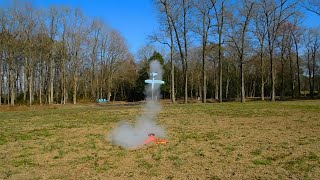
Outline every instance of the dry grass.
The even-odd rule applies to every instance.
[[[171,105],[165,104],[163,109],[158,118],[159,122],[167,128],[169,143],[165,145],[153,145],[134,150],[126,150],[109,143],[106,137],[119,120],[133,121],[141,112],[142,105],[105,105],[99,106],[91,104],[73,106],[73,105],[62,106],[24,107],[12,108],[0,106],[0,179],[129,179],[233,179],[320,179],[320,101],[292,101],[290,102],[251,102],[244,104],[239,103]]]

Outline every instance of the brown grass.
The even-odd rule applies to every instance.
[[[140,113],[142,106],[122,103],[118,105],[100,105],[92,104],[80,105],[29,107],[21,107],[14,109],[0,107],[0,179],[140,179],[144,178],[151,179],[320,179],[320,101],[294,101],[290,102],[262,102],[210,104],[182,104],[172,105],[165,103],[164,107],[158,118],[159,123],[167,128],[169,143],[165,145],[152,145],[133,150],[127,150],[111,144],[106,137],[119,120],[126,120],[133,122]]]

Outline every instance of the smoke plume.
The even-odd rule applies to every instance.
[[[156,116],[158,115],[161,110],[161,106],[159,102],[160,96],[160,90],[161,84],[154,84],[153,91],[152,90],[152,84],[146,84],[145,89],[146,103],[143,109],[143,114],[137,118],[135,124],[131,124],[127,122],[122,121],[118,123],[115,129],[111,132],[110,137],[112,144],[119,145],[123,147],[128,149],[137,148],[143,145],[145,140],[148,138],[148,133],[154,133],[156,136],[163,137],[165,136],[165,132],[164,128],[157,124],[156,120]],[[153,78],[151,73],[156,71],[157,75],[154,78],[157,80],[162,80],[162,69],[161,64],[157,61],[152,61],[150,64],[150,68],[149,79]]]

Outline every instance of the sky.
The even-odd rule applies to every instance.
[[[117,30],[123,35],[127,42],[129,47],[130,51],[135,54],[140,48],[148,43],[147,36],[158,30],[158,24],[157,13],[153,4],[151,0],[33,0],[34,4],[39,7],[48,7],[51,5],[65,5],[74,8],[80,8],[84,13],[84,14],[90,18],[97,17],[102,19],[112,28]]]
[[[147,36],[152,34],[158,30],[159,23],[158,22],[157,12],[153,4],[152,0],[30,0],[38,7],[48,7],[51,5],[65,5],[74,8],[79,8],[83,11],[85,15],[91,18],[97,17],[102,19],[111,27],[119,31],[125,38],[128,44],[130,51],[134,54],[143,46],[149,43]],[[306,18],[303,22],[304,26],[320,26],[320,16],[310,12],[306,12]]]
[[[93,17],[97,17],[102,19],[107,24],[111,27],[119,31],[126,40],[128,44],[130,51],[135,54],[139,48],[148,43],[147,35],[150,35],[157,30],[158,25],[156,12],[154,8],[153,4],[151,0],[34,0],[35,5],[38,6],[47,7],[53,4],[58,5],[66,5],[73,8],[79,8],[83,11],[86,16]]]

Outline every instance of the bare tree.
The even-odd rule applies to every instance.
[[[147,61],[151,58],[153,54],[156,50],[156,48],[154,46],[150,45],[146,45],[142,47],[138,50],[137,55],[137,57],[139,61]]]
[[[316,61],[317,55],[320,48],[320,34],[319,30],[315,29],[310,29],[308,33],[308,42],[307,47],[308,51],[307,56],[308,68],[309,80],[310,92],[311,98],[314,98],[315,79]]]
[[[318,0],[302,0],[301,3],[303,7],[309,11],[314,13],[320,16],[320,1]]]
[[[92,73],[91,80],[91,98],[92,96],[95,100],[98,96],[98,77],[97,73],[98,65],[97,63],[98,59],[98,55],[99,39],[101,35],[102,31],[102,26],[103,28],[102,22],[98,21],[99,20],[94,20],[92,24],[92,34],[90,38],[89,39],[91,46],[91,55],[90,53],[91,64],[92,70],[91,75]]]
[[[238,21],[235,19],[231,18],[230,22],[232,31],[230,36],[232,47],[236,50],[238,58],[239,58],[241,82],[241,102],[245,102],[245,92],[244,71],[244,66],[246,59],[246,54],[248,54],[247,49],[247,43],[246,45],[247,39],[248,27],[250,23],[252,15],[253,8],[254,6],[254,2],[245,0],[242,2],[243,8],[240,4],[239,7],[239,13],[237,17]]]
[[[265,23],[260,23],[263,22],[264,18],[263,14],[259,13],[259,9],[257,7],[254,11],[253,19],[254,21],[255,26],[254,27],[254,33],[258,41],[259,49],[258,54],[259,52],[260,60],[260,69],[261,77],[260,75],[261,81],[261,100],[264,101],[265,99],[264,95],[265,93],[265,85],[267,81],[266,82],[265,73],[265,64],[264,60],[265,50],[265,44],[267,33],[267,28]]]
[[[276,41],[278,35],[278,31],[282,24],[290,17],[295,13],[295,9],[294,9],[297,3],[297,2],[294,1],[292,2],[288,0],[260,0],[260,3],[259,3],[261,11],[264,16],[264,21],[260,23],[264,23],[266,28],[267,28],[267,40],[269,57],[270,63],[271,85],[271,100],[275,102],[275,80],[274,57],[274,52]]]
[[[51,49],[49,60],[49,81],[48,96],[48,100],[49,104],[52,104],[54,100],[53,96],[54,94],[54,57],[56,52],[55,51],[54,43],[53,43]],[[51,41],[54,42],[57,34],[58,28],[58,11],[57,7],[51,6],[49,12],[49,29],[49,34]]]
[[[16,67],[15,58],[18,48],[17,50],[18,45],[17,38],[20,34],[19,30],[20,26],[17,19],[19,10],[15,4],[12,8],[7,10],[3,12],[3,16],[1,16],[2,36],[4,45],[6,50],[3,54],[4,55],[4,59],[6,59],[7,65],[7,74],[6,79],[9,79],[8,86],[7,85],[8,104],[13,105],[15,104],[16,92],[15,82],[16,72]]]
[[[2,105],[2,101],[3,85],[3,79],[4,75],[3,70],[3,63],[4,65],[3,61],[4,57],[3,58],[4,50],[4,40],[3,35],[4,37],[3,30],[4,27],[2,26],[4,25],[3,23],[3,19],[5,15],[4,13],[5,13],[4,9],[0,7],[0,31],[1,29],[0,34],[0,105]]]
[[[223,73],[222,63],[223,65],[222,47],[222,45],[223,41],[222,41],[224,26],[225,22],[224,17],[225,19],[225,0],[221,0],[221,2],[217,3],[216,0],[211,0],[211,1],[214,6],[214,11],[216,20],[216,24],[218,37],[218,50],[219,76],[219,101],[221,104],[222,100],[222,85],[223,81],[222,80],[223,76],[222,71]]]
[[[215,2],[214,2],[207,0],[196,0],[195,2],[194,0],[194,5],[199,13],[199,15],[198,19],[201,19],[202,23],[201,27],[196,30],[201,36],[202,38],[202,102],[205,103],[207,98],[207,88],[206,65],[207,47],[209,34],[211,27],[212,29],[213,8]]]
[[[218,65],[219,61],[218,56],[219,49],[218,45],[211,45],[209,46],[210,50],[207,54],[208,58],[208,61],[212,63],[212,67],[211,68],[212,72],[211,72],[213,76],[212,77],[213,81],[213,85],[212,89],[214,90],[214,96],[215,100],[218,100],[219,98],[219,69]]]
[[[21,11],[20,9],[19,20],[20,25],[21,23],[22,35],[23,39],[22,40],[24,56],[25,63],[24,67],[24,71],[26,71],[25,75],[26,75],[28,83],[29,99],[29,105],[31,105],[34,99],[34,73],[35,59],[36,61],[34,49],[34,45],[35,47],[34,40],[34,36],[38,22],[37,18],[39,13],[35,10],[32,4],[28,3],[27,2]]]
[[[48,13],[39,14],[40,12],[32,6],[32,2],[21,3],[15,1],[6,9],[1,9],[0,14],[0,53],[1,58],[0,65],[0,100],[5,93],[7,102],[13,105],[15,104],[16,97],[23,95],[24,99],[29,98],[27,103],[32,104],[36,97],[40,104],[45,103],[52,103],[60,98],[62,103],[66,103],[68,98],[68,94],[72,94],[74,103],[77,103],[77,96],[82,95],[83,98],[87,98],[91,88],[97,87],[98,83],[92,84],[88,83],[92,80],[99,79],[98,69],[107,70],[99,67],[98,51],[98,47],[101,43],[100,29],[104,27],[102,24],[98,27],[85,19],[81,11],[67,8],[51,7]],[[112,36],[110,31],[105,31],[103,34],[114,38],[107,39],[108,44],[104,48],[106,51],[105,56],[112,65],[107,67],[113,69],[104,73],[107,75],[118,73],[114,60],[118,62],[125,60],[129,57],[120,55],[129,53],[124,40],[120,34]],[[92,45],[92,53],[88,53],[89,46]],[[103,79],[109,82],[112,84],[112,78]],[[91,62],[94,72],[89,67]],[[43,102],[43,95],[47,96]],[[90,33],[94,28],[95,32]],[[93,74],[93,79],[89,76]],[[90,63],[90,57],[93,59]]]
[[[170,62],[171,66],[170,73],[171,80],[170,93],[171,101],[174,105],[175,101],[175,75],[174,70],[175,68],[173,60],[174,52],[174,35],[172,22],[170,19],[170,14],[169,16],[170,10],[170,1],[168,0],[160,0],[160,2],[161,6],[159,7],[160,11],[160,12],[165,14],[165,23],[163,23],[165,28],[162,31],[166,34],[168,34],[170,39],[170,43],[167,42],[160,37],[158,35],[153,37],[154,41],[160,42],[160,43],[168,45],[168,46],[170,49]]]
[[[188,69],[188,42],[187,38],[188,30],[189,30],[187,26],[188,16],[188,12],[190,8],[190,2],[187,0],[182,0],[182,2],[165,0],[166,1],[161,1],[163,5],[164,4],[166,9],[167,9],[166,13],[169,17],[175,36],[177,45],[178,45],[179,52],[182,63],[184,80],[184,103],[187,103],[188,95],[188,73],[187,75]]]
[[[280,98],[283,99],[284,97],[285,88],[284,81],[284,71],[285,63],[287,62],[289,54],[288,53],[288,49],[290,42],[289,30],[289,26],[288,23],[283,23],[279,29],[278,36],[276,40],[276,46],[279,48],[280,52],[280,58],[278,58],[280,62],[281,66],[281,89]]]
[[[108,77],[107,82],[108,80],[107,89],[107,97],[108,101],[110,101],[111,95],[113,88],[113,77],[116,72],[121,73],[117,71],[119,70],[119,68],[121,65],[128,57],[129,52],[124,40],[122,36],[116,31],[112,31],[106,49],[107,47],[107,52],[106,56],[108,71]]]
[[[290,30],[290,34],[294,45],[295,51],[296,66],[297,72],[298,90],[298,97],[300,97],[301,93],[301,81],[300,68],[300,64],[299,59],[300,61],[299,54],[299,44],[301,44],[302,37],[303,33],[303,28],[299,27],[299,23],[300,24],[302,19],[301,18],[299,14],[296,15],[298,16],[294,16],[293,25],[293,26]]]
[[[3,84],[3,80],[2,82],[3,78],[3,74],[4,76],[3,71],[3,40],[1,36],[0,39],[0,107],[2,103],[2,94],[3,90],[2,92]]]
[[[85,37],[89,34],[90,30],[86,23],[85,18],[82,12],[78,9],[74,10],[71,15],[70,23],[72,23],[68,30],[67,36],[68,38],[67,42],[68,46],[68,51],[70,54],[71,71],[73,76],[72,82],[73,86],[72,88],[73,90],[73,103],[76,104],[77,100],[78,82],[80,73],[80,69],[83,62],[81,51],[82,45],[83,42]]]

